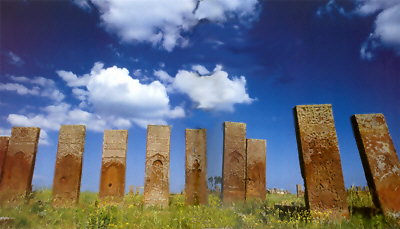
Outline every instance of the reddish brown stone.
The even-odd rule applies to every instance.
[[[186,161],[185,159],[186,167],[185,173],[186,175],[185,180],[185,184],[186,204],[207,204],[207,170],[206,147],[206,129],[186,129]]]
[[[86,130],[85,125],[63,125],[60,129],[59,134],[57,155],[56,159],[55,174],[53,184],[53,206],[68,206],[76,204],[79,200],[82,169],[82,164],[85,140]]]
[[[9,142],[9,137],[4,136],[0,136],[0,183],[2,177],[4,164],[8,148]]]
[[[357,142],[360,155],[369,187],[375,204],[379,208],[381,208],[385,215],[400,218],[400,165],[398,157],[383,114],[363,114],[361,115],[353,115],[352,120],[353,128]]]
[[[331,212],[332,217],[348,216],[348,212],[345,187],[343,177],[339,150],[334,121],[332,113],[332,106],[328,104],[326,105],[304,105],[295,107],[296,130],[302,175],[305,182],[305,195],[306,205],[309,209],[314,211]]]
[[[99,198],[109,198],[121,200],[123,198],[125,191],[126,156],[128,134],[128,130],[106,130],[104,133],[103,148],[103,152],[101,174],[100,187]]]
[[[32,184],[31,186],[35,162],[40,131],[40,128],[30,127],[13,127],[3,168],[2,179],[0,183],[0,202],[13,201],[18,199],[31,192]]]
[[[168,206],[169,202],[169,175],[170,153],[170,126],[154,125],[149,125],[147,129],[146,159],[145,177],[144,196],[144,206],[159,206],[164,207]]]
[[[223,164],[222,187],[222,198],[224,203],[229,203],[237,201],[244,201],[245,199],[246,161],[246,123],[228,122],[224,122]]]
[[[247,139],[247,145],[246,149],[247,159],[247,169],[246,190],[246,200],[264,200],[266,197],[266,140],[252,139]]]

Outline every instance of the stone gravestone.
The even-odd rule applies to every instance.
[[[223,154],[223,164],[222,187],[222,198],[224,203],[229,203],[237,201],[245,201],[245,191],[246,169],[246,123],[228,122],[224,122],[224,131]]]
[[[85,125],[62,125],[59,132],[57,156],[56,159],[55,174],[53,184],[53,206],[68,206],[76,204],[79,200],[82,169],[82,164],[85,140],[86,130]]]
[[[298,144],[300,163],[303,178],[305,182],[305,200],[307,208],[313,211],[330,212],[333,218],[339,218],[343,216],[347,217],[349,214],[347,205],[346,194],[342,172],[341,162],[335,126],[332,111],[332,106],[329,104],[325,105],[308,105],[296,106],[294,110],[296,123],[296,132]]]
[[[158,125],[149,125],[147,128],[146,160],[145,175],[144,198],[144,206],[157,206],[164,207],[168,206],[169,202],[169,175],[170,153],[170,134],[171,130],[170,126]]]
[[[297,197],[304,197],[304,193],[303,186],[300,184],[296,184],[296,189]]]
[[[3,171],[3,167],[4,165],[7,152],[9,143],[9,137],[4,136],[0,136],[0,183],[1,181]]]
[[[0,184],[0,202],[3,203],[7,201],[14,202],[12,201],[17,201],[22,197],[31,192],[32,186],[32,181],[35,162],[40,132],[40,128],[32,127],[13,127],[10,138],[8,148],[3,167],[3,172]]]
[[[266,198],[266,140],[252,139],[247,139],[247,145],[246,149],[247,153],[247,168],[246,191],[246,200],[254,199],[263,200]]]
[[[126,158],[128,134],[127,130],[104,130],[103,151],[101,173],[100,185],[99,198],[109,198],[121,200],[123,198],[125,191]]]
[[[186,204],[207,204],[207,173],[206,144],[206,129],[186,129],[186,157],[185,184]]]
[[[385,215],[400,218],[400,163],[383,114],[363,114],[352,116],[352,121],[354,132],[356,138],[359,151],[367,180],[374,202],[377,207],[381,208]]]

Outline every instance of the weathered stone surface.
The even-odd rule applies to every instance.
[[[99,198],[105,198],[122,199],[124,195],[125,185],[126,161],[126,157],[128,134],[127,130],[104,130],[103,151],[101,173],[100,185]]]
[[[362,114],[360,115],[354,115],[352,118],[353,127],[358,147],[368,184],[370,188],[373,199],[376,206],[382,209],[385,215],[400,218],[400,165],[398,157],[383,114]]]
[[[0,136],[0,183],[1,181],[1,180],[3,172],[3,168],[7,152],[10,138],[6,136]]]
[[[327,212],[331,211],[332,217],[348,216],[348,210],[343,176],[336,132],[332,111],[332,106],[329,104],[325,105],[304,105],[295,107],[296,131],[298,144],[300,163],[303,178],[305,182],[305,195],[306,205],[310,210]]]
[[[266,140],[252,139],[247,139],[247,145],[246,149],[247,159],[247,168],[246,191],[246,200],[256,199],[260,200],[264,200],[266,196]]]
[[[224,203],[229,203],[237,201],[244,201],[245,199],[246,161],[246,123],[228,122],[224,122],[223,164],[222,187],[222,198]]]
[[[296,189],[297,197],[304,197],[304,193],[303,186],[300,184],[296,184]]]
[[[156,125],[149,125],[147,128],[146,160],[145,176],[144,197],[144,206],[159,206],[164,207],[168,206],[169,202],[169,175],[170,153],[170,134],[171,130],[170,126]]]
[[[32,187],[32,180],[36,156],[40,132],[40,128],[32,127],[13,127],[12,130],[5,161],[3,168],[2,178],[0,184],[0,202],[3,202],[16,200],[30,192]]]
[[[79,201],[80,189],[82,170],[82,164],[86,131],[86,127],[83,125],[63,125],[60,129],[59,134],[57,155],[56,159],[55,174],[53,184],[53,206],[67,206],[75,204]]]
[[[188,204],[207,204],[208,201],[207,196],[207,173],[206,142],[206,129],[186,129],[186,170],[185,184],[186,202]]]

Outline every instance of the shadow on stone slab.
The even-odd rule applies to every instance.
[[[376,215],[381,214],[382,214],[382,211],[379,209],[371,207],[353,207],[348,210],[351,211],[351,214],[354,215],[358,214],[368,218],[371,218]]]

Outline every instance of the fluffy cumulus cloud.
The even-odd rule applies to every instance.
[[[227,72],[222,70],[222,66],[217,65],[211,74],[204,66],[198,65],[192,66],[193,71],[181,70],[178,72],[174,78],[169,77],[167,81],[171,83],[170,88],[179,93],[186,94],[195,104],[197,109],[220,111],[234,111],[234,104],[249,104],[253,102],[253,100],[248,94],[246,90],[246,80],[244,76],[236,77],[229,77]],[[163,73],[164,75],[168,73]]]
[[[206,21],[222,23],[230,18],[235,17],[249,21],[257,17],[257,12],[258,0],[162,0],[164,1],[155,0],[74,0],[75,4],[85,9],[91,5],[98,8],[103,25],[109,32],[116,33],[124,42],[147,42],[170,51],[177,46],[183,47],[187,45],[189,41],[184,34],[194,27],[201,21],[208,20]]]
[[[363,59],[369,60],[373,59],[375,50],[384,47],[393,49],[396,54],[400,56],[400,0],[355,0],[355,7],[352,12],[345,12],[338,4],[335,0],[330,0],[324,9],[333,9],[326,12],[332,12],[334,8],[339,11],[342,15],[356,15],[362,17],[376,15],[374,25],[370,34],[363,43],[360,50],[360,54]],[[319,10],[317,14],[321,11]]]
[[[126,68],[120,68],[116,66],[105,68],[102,63],[96,63],[90,72],[82,76],[78,76],[71,72],[61,71],[56,72],[72,89],[73,95],[100,117],[105,120],[112,120],[112,125],[122,127],[129,127],[133,123],[145,127],[149,124],[165,124],[167,119],[178,118],[184,117],[185,113],[182,107],[177,106],[172,109],[166,87],[158,80],[153,81],[148,84],[143,84],[138,79],[133,77]]]

